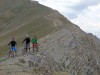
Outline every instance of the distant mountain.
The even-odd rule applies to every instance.
[[[0,47],[0,55],[2,55],[6,53],[7,52],[6,48],[7,44],[13,35],[14,36],[15,36],[18,43],[19,47],[21,47],[21,42],[27,33],[28,34],[29,34],[31,38],[35,35],[39,38],[39,52],[35,53],[37,54],[31,55],[32,54],[21,55],[20,48],[18,50],[18,56],[15,58],[10,58],[2,62],[1,61],[0,73],[3,74],[8,75],[8,73],[12,75],[14,74],[17,75],[21,74],[32,75],[32,74],[36,75],[42,75],[44,71],[44,70],[48,70],[48,71],[53,74],[48,74],[51,75],[57,73],[56,75],[100,75],[100,41],[98,38],[91,34],[88,34],[83,31],[76,25],[72,23],[66,18],[57,11],[42,5],[35,1],[25,0],[1,0],[0,5],[0,35],[0,42],[1,40]],[[16,69],[15,70],[12,68],[16,67]],[[7,68],[6,70],[5,66],[6,64]],[[36,74],[34,74],[34,69],[35,71]],[[37,70],[36,70],[38,67],[38,73]]]

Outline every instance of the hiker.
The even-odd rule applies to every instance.
[[[34,52],[34,50],[35,48],[38,52],[38,48],[37,37],[35,35],[33,39],[32,37],[32,47]]]
[[[26,35],[26,38],[22,41],[22,45],[24,42],[24,47],[26,54],[28,52],[28,48],[30,53],[30,39],[29,35]]]
[[[10,54],[14,57],[17,55],[17,51],[16,46],[17,44],[14,37],[13,37],[11,41],[10,41],[8,45],[11,51],[10,50]]]

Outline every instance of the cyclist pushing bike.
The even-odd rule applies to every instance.
[[[35,48],[38,52],[38,46],[37,37],[35,35],[33,39],[32,37],[32,46],[34,52]]]
[[[30,39],[29,35],[26,35],[26,37],[22,42],[23,45],[24,43],[24,49],[27,54],[28,50],[29,50],[30,53]]]
[[[14,58],[17,54],[16,44],[17,46],[17,44],[14,37],[13,37],[11,41],[10,41],[8,45],[10,49],[10,53]],[[10,55],[9,54],[9,56],[10,56]]]

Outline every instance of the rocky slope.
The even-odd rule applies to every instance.
[[[100,45],[94,42],[97,42],[97,39],[99,44],[99,39],[98,39],[94,36],[89,34],[89,35],[85,33],[75,26],[72,27],[77,30],[78,30],[77,33],[72,31],[69,30],[65,28],[61,29],[58,31],[52,34],[46,36],[46,37],[39,40],[39,51],[34,54],[27,53],[26,55],[21,55],[19,51],[17,58],[11,58],[6,60],[1,63],[1,67],[7,65],[15,68],[14,73],[10,67],[7,71],[6,70],[1,68],[1,73],[4,73],[5,70],[7,74],[8,71],[13,75],[16,71],[16,75],[18,75],[17,73],[19,73],[19,69],[23,70],[20,72],[23,73],[28,73],[27,75],[31,75],[29,73],[35,73],[34,75],[37,73],[38,74],[44,74],[45,70],[48,70],[50,75],[57,73],[61,73],[60,75],[79,75],[100,75]],[[21,68],[17,69],[16,68],[16,64],[18,68],[19,67]],[[79,35],[79,33],[80,33],[82,34]],[[77,37],[76,34],[78,34]]]

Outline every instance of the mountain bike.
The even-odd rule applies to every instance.
[[[13,47],[9,46],[8,45],[9,49],[8,54],[7,53],[8,57],[13,57],[13,59],[16,55],[17,57],[17,51],[16,46],[11,46]]]
[[[14,57],[15,56],[13,50],[12,52],[11,47],[9,47],[9,50],[7,54],[9,59],[9,57]]]
[[[30,44],[23,44],[23,48],[21,49],[22,51],[22,55],[26,54],[27,52],[28,54],[28,48],[30,53]]]
[[[33,55],[36,54],[39,50],[39,44],[37,42],[36,44],[32,44],[32,48],[31,46],[32,50],[32,51],[29,53]]]

